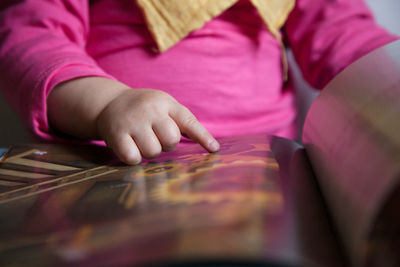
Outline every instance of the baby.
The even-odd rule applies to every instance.
[[[210,17],[197,29],[193,29],[164,51],[160,47],[157,35],[157,23],[152,24],[151,13],[134,0],[98,0],[94,1],[68,0],[39,1],[35,0],[15,0],[0,4],[0,89],[36,136],[50,141],[83,140],[103,140],[124,163],[137,165],[142,159],[155,157],[162,151],[170,151],[179,143],[183,135],[199,143],[210,152],[218,151],[219,145],[214,137],[259,133],[267,133],[294,139],[297,133],[295,95],[291,77],[285,82],[283,43],[292,50],[305,79],[314,87],[322,88],[340,71],[359,57],[398,38],[377,26],[367,6],[360,0],[297,0],[294,6],[290,6],[290,1],[234,1],[225,9]],[[276,21],[269,18],[283,10],[279,3],[289,3],[289,7]],[[268,15],[262,6],[268,2],[279,4],[266,7],[274,11]],[[274,30],[272,21],[285,25],[280,32]],[[173,7],[167,6],[160,14],[173,14]],[[190,21],[199,17],[195,14],[184,17]],[[192,4],[204,3],[213,1],[193,0]]]

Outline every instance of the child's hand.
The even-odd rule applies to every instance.
[[[180,104],[171,96],[161,91],[148,89],[128,89],[123,92],[112,100],[102,111],[99,115],[97,121],[97,128],[100,136],[122,161],[129,164],[138,164],[141,160],[141,156],[148,158],[152,158],[157,156],[163,151],[170,151],[179,143],[182,133],[199,143],[209,151],[214,152],[219,149],[219,144],[197,120],[193,114],[186,108]]]
[[[140,162],[142,157],[151,158],[156,156],[162,151],[168,151],[174,148],[180,141],[181,133],[199,143],[210,152],[216,152],[219,148],[219,144],[197,120],[189,110],[180,104],[171,96],[161,91],[149,89],[132,89],[121,83],[106,78],[96,77],[85,77],[68,81],[56,86],[52,91],[47,99],[48,109],[48,117],[52,127],[61,132],[84,139],[103,139],[122,161],[128,164],[136,164]]]

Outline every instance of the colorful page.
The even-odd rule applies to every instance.
[[[0,265],[39,265],[74,264],[95,266],[126,265],[140,265],[174,263],[235,264],[259,264],[272,263],[317,266],[336,266],[343,262],[332,230],[309,168],[304,169],[302,153],[297,153],[297,171],[291,173],[291,155],[301,149],[292,142],[282,140],[273,142],[275,151],[279,156],[279,164],[271,149],[271,138],[262,135],[229,138],[221,140],[221,152],[210,154],[196,144],[188,145],[137,166],[122,165],[105,147],[68,147],[48,145],[14,146],[0,167]]]

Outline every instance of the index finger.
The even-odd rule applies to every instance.
[[[187,108],[181,105],[179,108],[170,114],[171,118],[174,120],[181,132],[194,141],[198,143],[210,152],[215,152],[219,150],[220,146],[218,142],[206,129]]]

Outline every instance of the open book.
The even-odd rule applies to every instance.
[[[294,266],[400,266],[400,104],[400,64],[392,59],[400,57],[400,43],[396,42],[368,55],[345,70],[318,96],[307,115],[303,136],[303,145],[282,138],[263,135],[244,136],[221,139],[221,152],[208,154],[197,144],[187,145],[136,166],[122,165],[106,148],[98,147],[47,145],[27,145],[13,146],[0,164],[0,265],[18,265],[143,266],[247,266],[251,265]],[[368,71],[371,66],[379,63],[379,73]]]

